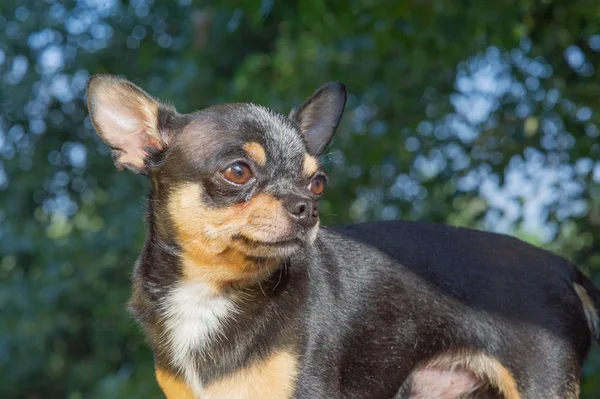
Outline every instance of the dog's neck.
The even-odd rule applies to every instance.
[[[202,394],[205,388],[202,381],[211,380],[246,366],[252,354],[269,352],[275,347],[288,347],[295,344],[289,337],[296,336],[302,318],[308,270],[305,264],[295,264],[291,269],[287,261],[283,261],[266,277],[244,285],[234,282],[217,287],[207,282],[201,272],[190,278],[183,274],[182,267],[204,268],[207,264],[193,264],[183,265],[180,244],[156,234],[156,219],[149,215],[148,220],[149,235],[135,271],[134,294],[131,302],[134,313],[144,326],[152,341],[161,364],[169,365],[181,371],[186,381],[197,394]],[[214,259],[228,259],[225,253]]]

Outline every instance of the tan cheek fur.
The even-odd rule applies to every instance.
[[[251,142],[244,145],[243,148],[246,152],[255,162],[261,166],[266,166],[266,153],[264,147],[258,143],[254,142]]]
[[[207,398],[250,399],[283,399],[290,398],[293,393],[296,381],[297,373],[297,357],[288,351],[281,351],[273,354],[264,360],[256,362],[248,367],[244,369],[237,371],[213,383],[206,388],[205,394]]]
[[[178,238],[183,250],[184,275],[188,280],[201,279],[217,287],[232,282],[253,282],[267,274],[277,265],[276,261],[263,262],[259,265],[250,264],[245,254],[241,252],[231,238],[235,234],[242,234],[252,239],[267,241],[287,231],[290,223],[280,202],[267,194],[258,194],[251,200],[245,203],[221,209],[213,209],[203,206],[201,202],[201,188],[198,184],[188,183],[174,190],[170,197],[168,207],[169,213],[176,227]]]

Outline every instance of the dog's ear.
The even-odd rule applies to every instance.
[[[161,132],[159,125],[159,112],[174,112],[131,82],[113,75],[94,75],[87,84],[87,100],[90,117],[93,127],[106,144],[111,147],[115,164],[120,170],[127,168],[137,173],[147,174],[146,160],[150,155],[165,150],[168,144],[169,138],[166,132]]]
[[[304,103],[292,110],[289,117],[298,124],[306,140],[308,147],[310,153],[317,156],[320,155],[332,139],[343,113],[346,101],[346,90],[345,85],[339,82],[330,82],[321,87],[307,99]]]

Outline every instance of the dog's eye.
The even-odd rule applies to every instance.
[[[311,192],[315,195],[320,195],[323,193],[325,185],[325,178],[322,176],[318,176],[313,179],[308,187]]]
[[[236,184],[244,184],[248,182],[252,176],[252,173],[249,166],[247,164],[240,162],[236,162],[231,165],[221,172],[222,176],[229,181]]]

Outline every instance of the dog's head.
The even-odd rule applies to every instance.
[[[153,185],[152,210],[157,234],[166,239],[172,239],[180,246],[187,261],[206,265],[224,261],[224,257],[247,271],[250,260],[280,260],[313,243],[319,226],[318,202],[327,179],[318,158],[330,141],[342,115],[346,99],[345,87],[340,83],[329,83],[321,87],[306,101],[286,116],[265,107],[246,103],[217,105],[191,114],[180,114],[174,109],[149,95],[129,81],[111,75],[96,75],[89,80],[87,95],[91,121],[98,134],[112,149],[116,165],[150,177]]]

